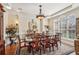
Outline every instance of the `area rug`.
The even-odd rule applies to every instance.
[[[71,53],[74,52],[74,47],[70,46],[70,45],[67,45],[62,43],[61,46],[59,45],[58,51],[56,48],[54,49],[55,50],[50,52],[48,51],[48,48],[45,54],[43,52],[42,55],[69,55]],[[32,54],[30,54],[27,52],[27,48],[24,48],[21,51],[20,55],[32,55]],[[39,55],[39,53],[36,53],[35,55]],[[18,52],[16,53],[18,55]],[[18,51],[18,50],[17,50]]]
[[[51,53],[47,52],[46,54],[43,55],[68,55],[73,52],[74,52],[74,47],[66,45],[67,44],[63,44],[60,46],[59,47],[58,51],[55,47],[55,51],[49,52]]]

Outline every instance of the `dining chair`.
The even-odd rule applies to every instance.
[[[57,49],[58,51],[58,42],[57,38],[52,38],[53,42],[53,47],[54,45]]]
[[[30,47],[29,46],[26,40],[25,42],[25,39],[20,39],[20,36],[16,36],[18,37],[18,48],[19,52],[18,53],[20,54],[22,48],[28,47],[26,48]]]
[[[61,45],[61,36],[58,34],[55,35],[56,40],[60,43],[60,47]]]
[[[41,55],[42,45],[41,47],[40,37],[39,36],[35,36],[33,39],[32,43],[31,44],[32,48],[32,52],[33,56],[36,52],[39,52]]]
[[[42,40],[43,52],[45,53],[48,47],[50,53],[51,51],[50,41],[48,37],[49,36],[45,36],[44,40]]]

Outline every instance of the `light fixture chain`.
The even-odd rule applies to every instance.
[[[42,8],[41,10],[42,5],[39,5],[40,9],[40,15],[42,12]]]

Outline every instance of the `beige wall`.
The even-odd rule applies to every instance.
[[[11,24],[15,25],[19,20],[18,19],[18,15],[16,11],[13,10],[9,10],[5,12],[8,16],[7,19],[7,26],[11,25]],[[6,16],[5,15],[5,17],[6,17]]]
[[[25,14],[19,13],[19,33],[20,35],[25,34],[26,34],[27,28],[28,30],[27,26],[28,24],[27,23],[27,19]]]
[[[54,28],[53,23],[53,19],[52,18],[50,19],[46,19],[48,20],[49,32],[51,34],[53,34],[53,26]]]

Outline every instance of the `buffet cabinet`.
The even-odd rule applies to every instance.
[[[79,18],[76,18],[76,36],[77,40],[74,41],[75,48],[75,52],[78,56],[79,54]]]
[[[79,54],[79,40],[76,40],[74,41],[75,45],[75,52],[78,56]]]
[[[4,55],[5,53],[5,45],[3,37],[3,12],[0,12],[0,55]]]

